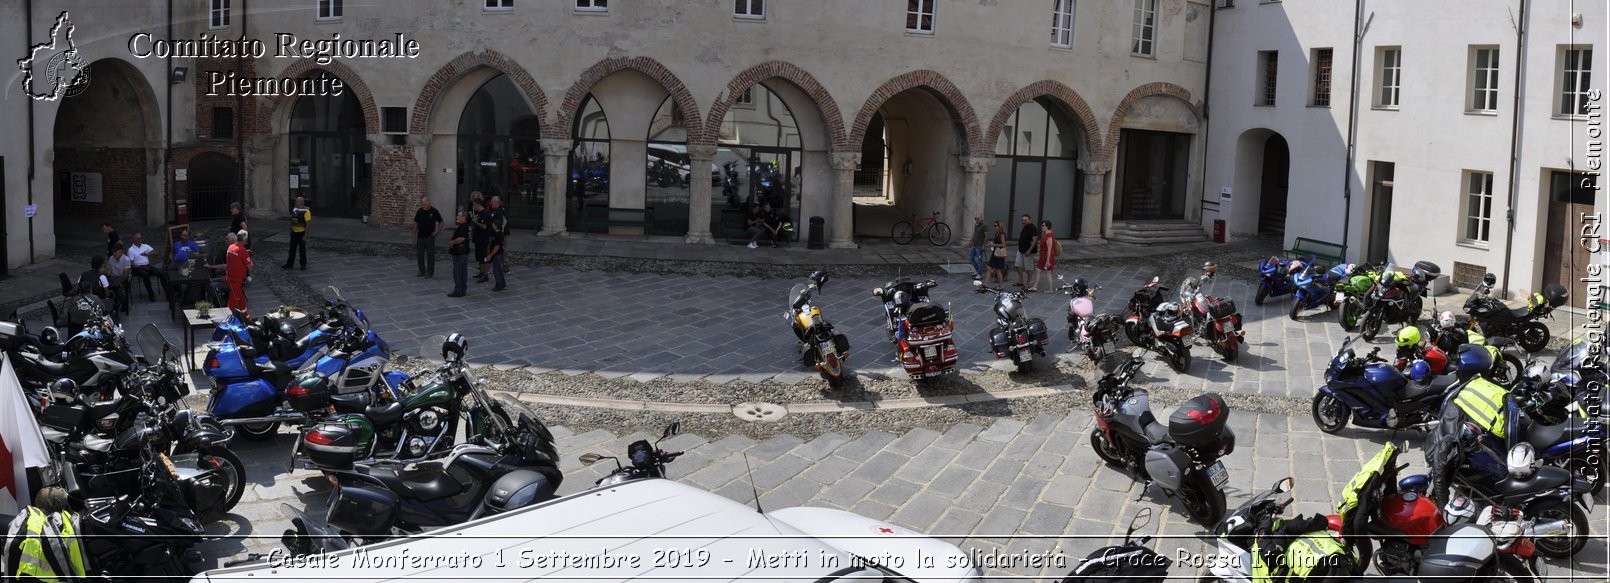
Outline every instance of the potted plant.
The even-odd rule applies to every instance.
[[[210,311],[213,307],[211,303],[205,300],[202,300],[195,303],[194,307],[200,317],[205,319],[210,318]]]

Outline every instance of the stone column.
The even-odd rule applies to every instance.
[[[712,201],[710,169],[717,150],[715,146],[690,144],[687,149],[690,165],[690,202],[688,231],[685,241],[689,244],[713,244],[715,241],[710,230],[711,226]]]
[[[566,211],[569,177],[568,166],[570,153],[573,145],[569,139],[543,139],[541,143],[545,159],[545,186],[543,216],[543,227],[538,236],[567,236]]]
[[[1089,164],[1084,169],[1083,201],[1081,223],[1081,236],[1077,239],[1080,244],[1104,244],[1108,242],[1103,236],[1103,225],[1106,214],[1104,181],[1111,169],[1103,165]]]
[[[973,217],[984,213],[988,173],[996,162],[996,157],[965,157],[960,159],[965,175],[962,208],[963,216],[958,217],[952,224],[957,225],[954,231],[957,246],[970,246],[973,226]],[[990,224],[990,217],[985,217],[986,225]]]
[[[830,156],[835,178],[832,202],[830,206],[832,210],[829,227],[828,243],[830,248],[857,248],[853,234],[853,205],[854,173],[860,162],[861,152],[833,151]]]

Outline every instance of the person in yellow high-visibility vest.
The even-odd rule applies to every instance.
[[[28,507],[10,523],[4,548],[0,551],[6,575],[19,581],[35,581],[45,583],[80,580],[87,576],[87,568],[81,542],[78,538],[78,518],[66,510],[67,498],[66,491],[58,487],[46,487],[39,492],[33,505]]]
[[[1446,502],[1448,486],[1463,457],[1483,438],[1497,440],[1498,451],[1507,452],[1513,435],[1510,425],[1515,421],[1514,406],[1508,390],[1480,375],[1492,369],[1493,356],[1485,346],[1464,343],[1458,350],[1458,374],[1462,380],[1444,402],[1436,430],[1427,439],[1426,456],[1432,479],[1431,497],[1439,503]]]

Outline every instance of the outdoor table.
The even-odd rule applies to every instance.
[[[198,310],[190,309],[181,310],[185,320],[186,361],[191,371],[196,370],[194,356],[196,340],[196,330],[203,328],[212,328],[228,318],[228,310],[213,308],[206,317],[202,316]]]
[[[178,310],[189,290],[198,288],[202,290],[202,298],[206,295],[206,289],[212,280],[211,270],[203,266],[198,265],[190,271],[188,275],[177,269],[171,269],[167,272],[169,291],[170,320],[178,320]]]

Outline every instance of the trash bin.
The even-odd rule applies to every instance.
[[[825,221],[823,217],[818,216],[814,216],[809,219],[808,246],[809,249],[825,249],[824,225]]]
[[[1226,243],[1226,222],[1223,220],[1214,220],[1213,241],[1216,243]]]

